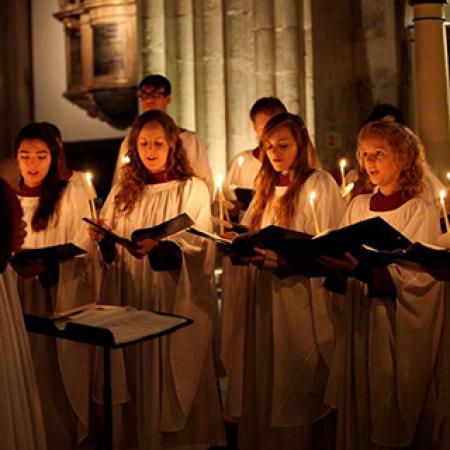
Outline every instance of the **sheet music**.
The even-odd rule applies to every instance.
[[[112,333],[116,345],[134,341],[142,338],[160,333],[171,329],[179,325],[186,323],[188,319],[173,316],[160,314],[148,311],[140,310],[130,307],[124,307],[104,305],[96,305],[86,310],[72,315],[66,318],[55,320],[55,326],[62,330],[66,327],[68,323],[74,323],[107,329]]]

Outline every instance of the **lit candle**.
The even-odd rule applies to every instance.
[[[224,200],[222,188],[223,182],[223,176],[224,175],[220,174],[217,177],[217,190],[218,194],[219,210],[219,218],[220,222],[219,227],[219,234],[224,234]]]
[[[244,162],[244,158],[242,155],[238,157],[237,163],[239,168],[241,168],[243,166]]]
[[[96,194],[96,193],[92,180],[93,178],[92,173],[88,172],[85,175],[86,181],[88,188],[89,203],[91,215],[91,219],[97,221],[98,217],[97,216],[97,212],[95,204]]]
[[[446,196],[446,192],[443,188],[440,192],[440,201],[442,208],[445,223],[446,231],[447,232],[449,232],[450,230],[450,226],[448,218],[447,210],[445,200]]]
[[[130,157],[126,155],[124,155],[123,157],[122,155],[121,161],[122,165],[125,165],[130,163]]]
[[[315,206],[316,193],[315,192],[311,192],[309,196],[309,202],[310,204],[313,217],[314,224],[315,230],[315,235],[320,234],[320,229],[317,217]]]
[[[346,187],[346,183],[345,170],[347,163],[348,162],[344,159],[341,159],[339,163],[340,170],[341,176],[341,188],[342,192],[344,192]]]

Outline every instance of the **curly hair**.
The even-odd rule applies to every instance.
[[[263,149],[269,137],[276,131],[282,128],[288,129],[296,143],[298,151],[290,170],[292,170],[292,181],[284,195],[277,201],[275,219],[276,224],[287,227],[291,226],[292,221],[296,212],[296,206],[302,186],[308,178],[318,167],[318,163],[313,145],[303,119],[299,116],[289,113],[280,113],[271,118],[265,126],[261,140]],[[255,195],[251,212],[249,228],[255,230],[260,228],[264,212],[269,203],[274,198],[275,188],[280,175],[273,167],[265,151],[264,153],[262,167],[255,180]]]
[[[358,137],[358,143],[357,158],[360,165],[364,170],[364,165],[360,150],[361,142],[365,139],[375,137],[385,139],[394,153],[397,164],[400,170],[399,183],[399,189],[403,198],[406,200],[419,196],[424,190],[424,182],[423,184],[425,161],[425,154],[424,147],[419,137],[413,133],[410,129],[403,125],[395,122],[379,121],[367,123],[360,131]]]
[[[37,208],[32,217],[31,226],[34,231],[40,231],[46,229],[51,218],[55,218],[57,224],[58,219],[58,209],[60,200],[67,185],[65,174],[67,170],[65,163],[62,146],[55,133],[48,123],[44,122],[40,123],[33,122],[28,124],[19,131],[14,144],[15,154],[17,158],[19,148],[24,140],[39,140],[46,144],[51,154],[51,161],[48,173],[42,183],[42,190]],[[20,179],[20,184],[23,184],[23,178],[21,174]]]
[[[129,164],[124,165],[120,170],[120,174],[118,192],[114,199],[115,205],[120,213],[126,215],[132,212],[136,204],[143,196],[144,190],[150,175],[139,155],[137,143],[140,133],[145,126],[151,123],[155,123],[160,125],[164,129],[169,146],[169,153],[167,157],[166,168],[170,176],[177,180],[187,180],[195,175],[188,160],[187,155],[179,135],[179,130],[171,117],[162,111],[158,110],[150,110],[140,115],[134,122],[129,135],[127,156],[130,158]]]

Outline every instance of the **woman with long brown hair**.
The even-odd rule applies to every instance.
[[[169,336],[140,344],[124,350],[130,401],[122,406],[123,424],[123,441],[126,447],[144,450],[182,447],[203,449],[223,444],[223,431],[212,350],[213,336],[213,319],[215,315],[216,301],[213,281],[215,257],[214,247],[210,242],[183,231],[162,240],[147,239],[139,241],[139,248],[113,246],[103,239],[100,244],[109,263],[105,268],[101,296],[102,302],[131,306],[141,309],[179,314],[195,319],[192,325]],[[162,111],[152,110],[144,113],[136,119],[130,132],[128,156],[131,162],[121,168],[118,181],[113,187],[101,212],[102,218],[113,231],[128,238],[135,229],[152,227],[186,212],[197,226],[207,230],[211,229],[210,196],[206,184],[194,176],[181,141],[178,128],[170,117]],[[92,231],[94,239],[101,237]]]
[[[248,267],[230,266],[229,262],[224,262],[223,303],[223,330],[222,355],[229,379],[228,392],[225,407],[225,415],[227,419],[238,424],[238,445],[240,450],[312,449],[312,427],[331,411],[323,399],[328,376],[328,368],[333,348],[333,333],[328,294],[322,286],[322,278],[309,279],[299,273],[279,279],[274,270],[281,268],[281,258],[272,252],[256,248],[253,257],[240,259],[237,263],[251,263]],[[257,230],[273,224],[314,235],[316,231],[314,215],[309,200],[312,193],[316,196],[315,213],[319,228],[323,230],[336,227],[343,213],[344,207],[337,184],[329,174],[318,169],[314,149],[304,122],[298,115],[282,113],[271,118],[264,128],[261,145],[265,153],[261,170],[256,179],[256,194],[243,220],[251,230]],[[303,261],[303,266],[307,267],[308,261]]]
[[[80,219],[89,214],[89,200],[85,189],[77,182],[67,180],[62,147],[53,128],[45,123],[30,123],[20,130],[16,139],[15,148],[20,174],[18,196],[24,212],[24,219],[27,225],[27,233],[24,248],[39,248],[72,243],[89,251],[90,244],[87,228]],[[43,335],[34,335],[30,342],[41,397],[48,444],[48,449],[74,448],[88,433],[89,387],[91,349],[87,346],[60,340],[56,341]],[[19,272],[18,287],[24,311],[31,314],[51,313],[72,309],[82,303],[92,303],[92,274],[91,257],[74,258],[61,263],[55,262],[45,265],[32,260],[16,260],[14,267]]]

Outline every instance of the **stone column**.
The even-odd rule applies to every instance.
[[[300,112],[299,97],[299,37],[298,20],[299,16],[297,7],[302,4],[296,0],[274,0],[274,14],[275,36],[275,61],[276,83],[276,93],[285,104],[289,111],[296,113]]]
[[[313,43],[312,17],[311,14],[311,4],[312,0],[303,0],[303,7],[300,11],[300,17],[299,24],[303,24],[303,41],[301,38],[299,53],[301,49],[304,53],[303,63],[299,67],[303,66],[304,80],[303,82],[304,90],[300,90],[299,96],[300,104],[300,112],[306,122],[309,133],[313,141],[315,140],[315,110],[314,103],[315,99],[314,92],[314,66]],[[300,86],[302,86],[301,76],[300,78]],[[300,63],[303,61],[300,58]]]
[[[176,57],[177,89],[176,96],[178,107],[178,122],[181,126],[192,130],[196,129],[195,83],[194,64],[194,26],[193,7],[192,0],[177,0],[175,6],[175,19]]]
[[[256,98],[273,95],[276,93],[274,72],[275,64],[274,35],[273,10],[273,0],[254,0],[254,4],[253,8],[254,12],[255,53],[256,63]]]
[[[223,20],[223,6],[221,0],[196,0],[195,8],[198,12],[196,19],[196,29],[198,26],[198,33],[196,33],[196,63],[198,67],[196,87],[197,91],[197,100],[202,107],[198,112],[202,119],[200,132],[205,141],[208,152],[208,158],[214,176],[220,173],[224,175],[226,171],[226,114],[225,91],[224,43]]]
[[[445,172],[450,169],[450,134],[449,111],[448,66],[446,36],[444,22],[445,18],[444,9],[447,0],[409,0],[409,4],[414,8],[415,52],[415,99],[417,123],[417,131],[424,143],[429,160],[439,177],[443,179]]]
[[[166,44],[165,35],[166,31],[165,16],[164,0],[142,0],[140,6],[142,34],[141,35],[142,61],[142,68],[143,76],[152,73],[166,74]]]
[[[227,125],[228,135],[227,145],[228,151],[228,162],[238,152],[252,147],[256,143],[249,115],[249,109],[256,99],[255,78],[254,35],[252,31],[253,24],[252,19],[252,3],[248,0],[228,0],[224,3],[225,13],[225,46],[226,52],[225,56],[226,78],[227,115],[228,121]]]

